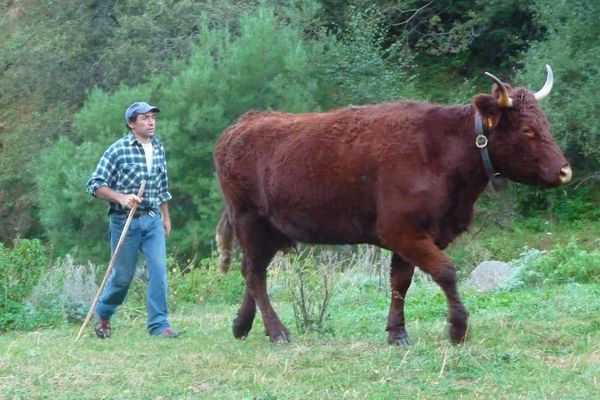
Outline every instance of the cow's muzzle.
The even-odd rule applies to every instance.
[[[559,173],[559,177],[561,184],[563,184],[567,183],[571,180],[572,176],[572,171],[571,167],[567,164],[568,165],[563,166],[560,171]]]

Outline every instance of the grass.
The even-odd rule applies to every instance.
[[[94,338],[91,327],[79,342],[73,341],[80,326],[68,323],[58,328],[28,332],[12,332],[0,336],[0,399],[393,399],[474,399],[589,399],[600,391],[600,284],[576,284],[490,293],[463,292],[463,298],[471,313],[470,339],[465,345],[452,346],[446,337],[445,300],[439,290],[426,279],[419,278],[409,292],[407,303],[407,327],[413,343],[409,348],[388,346],[384,330],[388,303],[386,290],[380,289],[375,278],[350,284],[350,274],[337,280],[327,323],[327,333],[296,334],[292,343],[280,345],[271,344],[264,335],[260,317],[246,341],[235,341],[229,329],[237,308],[232,305],[181,305],[172,316],[172,324],[187,331],[177,340],[160,340],[146,336],[144,315],[123,308],[114,320],[114,335],[109,341]],[[274,304],[283,319],[294,332],[292,309],[288,302]]]
[[[238,270],[223,277],[211,269],[197,269],[184,279],[171,275],[171,293],[174,300],[171,319],[174,326],[186,331],[179,340],[158,340],[145,334],[144,287],[133,287],[129,299],[113,320],[113,337],[108,340],[97,340],[90,326],[81,341],[74,341],[80,325],[65,323],[58,327],[28,332],[0,333],[0,399],[245,399],[252,400],[338,399],[591,399],[600,392],[600,283],[553,284],[496,292],[478,293],[463,285],[460,292],[471,315],[468,343],[453,347],[447,337],[445,296],[426,276],[418,273],[407,297],[406,320],[412,344],[409,348],[387,346],[385,327],[389,303],[387,270],[390,255],[370,248],[351,248],[335,254],[326,251],[308,255],[312,266],[335,264],[331,299],[322,331],[300,334],[296,328],[288,283],[294,258],[277,258],[270,274],[270,292],[279,315],[294,335],[292,344],[272,345],[264,335],[260,315],[246,341],[233,340],[230,322],[235,315],[242,285]],[[494,259],[507,262],[518,257],[525,247],[543,250],[567,248],[574,240],[581,249],[597,252],[600,248],[600,225],[594,222],[567,225],[539,218],[501,228],[492,223],[477,225],[448,249],[463,279],[481,261]]]

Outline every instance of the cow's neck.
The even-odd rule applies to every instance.
[[[465,188],[471,188],[479,192],[483,191],[490,179],[484,165],[479,149],[476,144],[475,124],[477,111],[473,105],[459,106],[443,107],[437,112],[443,116],[438,120],[441,125],[440,129],[434,129],[435,132],[444,132],[441,136],[436,139],[444,146],[452,151],[449,157],[460,159],[459,165],[456,171],[457,181],[462,181]]]
[[[485,173],[491,183],[494,190],[498,191],[504,189],[507,183],[507,179],[499,174],[492,163],[488,149],[489,140],[488,139],[489,132],[483,121],[483,119],[479,112],[475,109],[474,114],[474,127],[475,145],[479,150]]]
[[[473,106],[445,107],[442,113],[446,113],[447,117],[442,119],[445,124],[445,130],[448,134],[441,136],[439,140],[453,141],[446,145],[453,150],[449,157],[459,159],[455,170],[449,174],[447,192],[449,197],[446,202],[450,205],[440,224],[440,233],[437,238],[436,242],[442,248],[446,247],[456,236],[467,229],[472,220],[474,204],[485,189],[489,181],[478,149],[475,144],[475,132],[474,128],[475,110]]]
[[[476,110],[474,106],[469,105],[467,106],[444,107],[442,113],[446,115],[442,120],[446,128],[446,132],[452,132],[438,139],[442,141],[454,141],[454,143],[447,143],[448,147],[452,149],[453,153],[458,152],[458,154],[451,154],[448,156],[458,158],[460,161],[452,179],[451,184],[457,192],[464,193],[465,198],[465,202],[473,204],[485,189],[490,180],[481,157],[480,150],[476,145],[475,124]]]
[[[473,105],[467,107],[469,111],[463,130],[463,134],[468,155],[466,157],[471,173],[470,175],[474,185],[481,188],[481,192],[491,180],[496,179],[500,176],[496,171],[494,164],[489,152],[488,137],[489,133],[484,126],[482,118]]]

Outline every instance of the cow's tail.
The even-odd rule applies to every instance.
[[[217,249],[219,257],[219,268],[222,273],[227,273],[230,269],[232,259],[234,236],[234,232],[226,209],[222,214],[216,230],[216,237]]]

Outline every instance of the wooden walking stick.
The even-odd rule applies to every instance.
[[[111,259],[108,267],[100,286],[95,296],[85,319],[75,340],[78,341],[82,335],[85,328],[89,322],[94,311],[97,302],[105,286],[113,267],[117,256],[121,249],[129,227],[138,205],[137,203],[131,208],[127,219],[114,252]],[[137,197],[141,197],[145,189],[146,181],[142,181]]]

